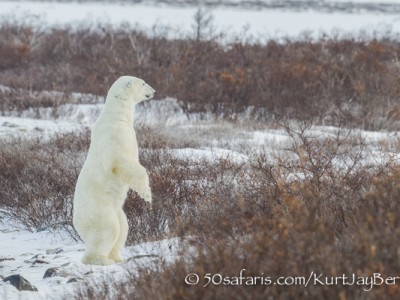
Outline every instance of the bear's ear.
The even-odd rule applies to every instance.
[[[125,87],[126,85],[126,88],[130,89],[132,86],[132,81],[130,80],[126,83]]]

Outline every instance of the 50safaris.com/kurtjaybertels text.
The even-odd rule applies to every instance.
[[[228,286],[243,285],[247,286],[262,285],[298,286],[302,286],[306,287],[311,285],[332,286],[342,285],[347,286],[362,286],[364,291],[370,291],[375,287],[385,285],[394,285],[400,283],[400,276],[385,276],[380,273],[374,273],[369,276],[359,276],[355,274],[348,275],[344,274],[337,276],[328,276],[322,273],[317,273],[313,271],[307,276],[282,276],[274,278],[267,276],[262,273],[258,276],[254,276],[246,275],[246,269],[242,269],[237,276],[227,276],[217,273],[213,274],[209,273],[202,275],[195,273],[188,274],[185,278],[185,283],[189,285],[196,285],[200,284],[204,287],[211,285],[217,286],[222,285]]]

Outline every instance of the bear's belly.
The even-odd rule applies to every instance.
[[[106,180],[101,180],[101,175],[94,180],[86,180],[82,178],[84,180],[78,180],[75,198],[76,205],[93,205],[97,206],[102,205],[107,206],[111,205],[117,209],[122,207],[127,196],[127,193],[129,189],[128,185],[117,178],[110,177]]]
[[[109,202],[110,201],[114,202],[116,206],[121,207],[122,207],[124,203],[127,196],[127,193],[129,189],[128,185],[124,183],[119,182],[115,180],[112,180],[105,188],[104,193],[105,191],[106,198]]]

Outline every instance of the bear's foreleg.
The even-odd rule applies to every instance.
[[[143,172],[143,174],[141,178],[136,184],[135,190],[140,196],[142,198],[147,202],[151,203],[152,201],[152,194],[151,190],[149,177],[145,168],[143,167],[142,166]]]
[[[152,196],[150,184],[149,177],[146,170],[143,166],[138,163],[133,164],[135,165],[130,165],[130,168],[126,168],[126,172],[128,177],[128,183],[130,188],[135,191],[146,201],[150,203],[152,202]]]

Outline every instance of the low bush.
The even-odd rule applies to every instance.
[[[29,229],[37,229],[44,226],[61,225],[72,225],[72,202],[75,185],[84,159],[88,144],[88,136],[86,133],[79,136],[72,134],[60,135],[49,141],[44,141],[40,139],[35,139],[28,141],[21,138],[2,142],[0,149],[0,163],[2,167],[0,171],[0,205],[2,212]]]
[[[217,33],[203,34],[214,27],[208,22],[201,22],[206,16],[195,21],[195,34],[187,36],[183,39],[168,39],[156,32],[152,38],[130,27],[112,28],[107,26],[75,29],[60,28],[43,31],[35,27],[4,22],[0,26],[0,34],[5,38],[0,41],[0,84],[35,91],[54,90],[68,94],[74,92],[91,93],[103,96],[117,76],[129,74],[144,78],[148,83],[156,88],[158,97],[175,97],[182,101],[187,111],[212,111],[228,118],[236,118],[237,114],[252,106],[256,108],[254,116],[262,119],[271,118],[283,119],[287,118],[310,119],[320,123],[333,124],[342,119],[348,124],[371,129],[387,128],[396,129],[399,123],[395,113],[400,92],[398,85],[398,58],[400,54],[396,41],[389,36],[379,39],[330,37],[312,41],[305,37],[296,41],[287,40],[283,43],[275,41],[244,43],[239,38],[228,43],[220,43],[222,35]],[[6,94],[1,110],[13,110],[20,99],[20,94]],[[42,105],[49,105],[46,99]]]
[[[333,299],[396,299],[400,290],[400,279],[397,274],[399,266],[399,255],[395,241],[400,238],[399,219],[400,168],[390,158],[382,165],[370,164],[362,140],[355,141],[351,133],[340,131],[323,139],[308,134],[307,126],[302,126],[298,129],[285,127],[292,139],[292,146],[287,150],[291,153],[286,159],[278,158],[276,163],[267,162],[265,152],[254,156],[251,170],[241,167],[239,173],[222,167],[221,162],[215,165],[211,173],[236,174],[246,171],[247,176],[237,176],[209,187],[197,194],[195,188],[184,203],[194,203],[189,210],[181,209],[175,218],[181,220],[180,231],[175,232],[182,236],[185,247],[177,261],[172,264],[160,264],[154,268],[141,268],[132,275],[129,284],[134,286],[133,292],[122,292],[120,297],[128,299]],[[229,193],[214,197],[214,193],[228,187]],[[168,192],[173,200],[176,193]],[[235,179],[240,178],[236,184],[230,185]],[[212,182],[213,175],[206,177]]]
[[[306,123],[296,127],[283,125],[290,139],[287,149],[272,160],[267,151],[249,152],[249,160],[242,163],[217,157],[197,160],[177,156],[172,150],[177,144],[164,144],[167,139],[160,139],[162,146],[153,141],[153,148],[141,149],[141,161],[149,170],[154,197],[154,205],[152,210],[134,193],[130,193],[125,207],[130,225],[129,244],[175,236],[181,237],[182,251],[174,263],[158,262],[152,267],[139,265],[125,281],[111,284],[108,279],[106,291],[115,290],[119,299],[303,299],[307,298],[342,299],[396,299],[400,285],[397,275],[399,256],[395,241],[400,237],[399,210],[400,176],[398,164],[389,155],[378,163],[370,157],[365,142],[354,133],[342,129],[323,136],[316,136]],[[101,295],[88,284],[77,297],[93,299]],[[398,144],[392,143],[393,151],[398,151]]]
[[[254,299],[309,298],[396,299],[400,284],[380,284],[380,280],[395,276],[399,266],[398,250],[394,241],[400,237],[398,217],[399,211],[400,176],[398,164],[389,155],[379,163],[369,157],[369,152],[364,141],[351,132],[341,129],[325,136],[315,136],[308,125],[293,126],[283,125],[291,141],[285,150],[272,159],[266,151],[247,150],[248,161],[238,161],[225,157],[212,156],[203,158],[185,157],[172,150],[180,147],[179,141],[169,141],[168,136],[147,140],[140,152],[140,161],[149,170],[154,200],[152,209],[133,192],[129,193],[125,208],[130,226],[128,245],[175,236],[182,237],[183,252],[174,264],[159,263],[157,268],[139,268],[126,282],[114,284],[120,299]],[[30,229],[59,224],[70,227],[74,187],[89,144],[89,135],[63,134],[50,141],[31,141],[15,140],[2,144],[1,150],[0,194],[2,214],[7,214]],[[247,285],[228,282],[239,276],[241,269],[247,280],[259,280]],[[185,277],[191,273],[199,274],[199,282],[196,286],[185,283]],[[283,276],[289,281],[282,285],[270,283]],[[95,298],[97,294],[87,286],[88,291],[83,290],[81,296],[90,295]],[[399,143],[384,146],[398,153]],[[207,274],[214,275],[214,283],[207,284]],[[138,134],[149,134],[151,128],[143,128]],[[305,286],[305,280],[310,277],[312,282]],[[359,282],[351,285],[354,276]],[[375,275],[375,286],[370,282]],[[160,132],[150,132],[154,137]],[[220,284],[223,277],[229,278]]]

